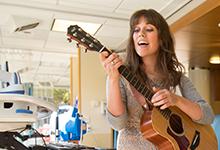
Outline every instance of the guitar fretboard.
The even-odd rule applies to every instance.
[[[125,66],[123,65],[118,68],[120,69],[118,69],[121,75],[128,80],[131,85],[146,98],[149,100],[149,103],[151,103],[150,101],[151,99],[154,94],[147,86],[136,77],[137,76],[131,73],[131,71]]]
[[[132,73],[131,72],[126,66],[122,65],[123,66],[120,66],[118,70],[119,70],[120,74],[131,84],[134,88],[144,96],[146,101],[148,101],[148,103],[153,105],[151,101],[150,101],[154,94],[144,83],[137,78],[137,76]],[[171,111],[169,108],[167,108],[164,110],[162,110],[158,107],[156,107],[162,115],[164,118],[169,119],[169,116],[170,118],[172,112]]]

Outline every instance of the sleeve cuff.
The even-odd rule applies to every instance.
[[[204,103],[198,103],[200,107],[202,112],[202,116],[200,120],[192,120],[194,121],[201,124],[211,124],[213,122],[214,118],[214,114],[212,110],[208,104]]]
[[[107,118],[109,120],[109,124],[110,123],[112,128],[119,131],[120,130],[126,126],[127,120],[127,112],[125,111],[122,115],[118,116],[114,116],[111,112],[108,111],[108,108],[106,112]]]

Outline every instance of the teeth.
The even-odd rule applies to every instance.
[[[141,41],[137,43],[140,45],[147,45],[150,44],[144,41]]]

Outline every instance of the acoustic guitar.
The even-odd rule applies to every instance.
[[[217,150],[218,148],[217,139],[213,129],[210,125],[204,125],[193,122],[186,114],[176,107],[170,107],[164,110],[162,110],[157,107],[153,107],[152,111],[145,111],[141,119],[141,131],[144,138],[150,141],[161,150]],[[77,41],[79,44],[83,45],[87,49],[92,51],[101,52],[106,51],[110,54],[113,52],[104,46],[97,40],[83,30],[83,29],[76,25],[72,25],[68,27],[67,35],[70,42],[73,40]],[[141,82],[136,75],[131,72],[125,65],[121,65],[118,69],[121,75],[138,91],[145,97],[148,104],[152,104],[150,100],[154,94],[152,90],[148,88],[145,84]]]

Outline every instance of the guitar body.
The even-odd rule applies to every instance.
[[[209,125],[202,125],[194,122],[185,114],[177,108],[175,107],[169,107],[169,108],[172,112],[170,116],[166,118],[162,116],[161,112],[159,109],[155,108],[154,107],[152,111],[145,111],[145,112],[142,117],[141,122],[141,131],[145,139],[149,140],[157,146],[159,150],[186,150],[190,149],[191,150],[195,149],[200,150],[218,150],[218,146],[216,137],[213,128]]]

